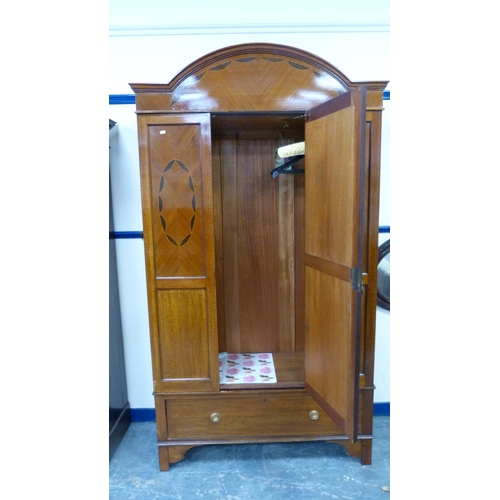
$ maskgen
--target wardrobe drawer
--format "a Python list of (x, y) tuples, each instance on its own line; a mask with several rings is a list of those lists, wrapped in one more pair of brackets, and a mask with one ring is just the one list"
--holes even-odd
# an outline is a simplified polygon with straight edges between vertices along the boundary
[(219, 397), (194, 399), (171, 400), (167, 401), (167, 430), (168, 438), (183, 438), (246, 437), (262, 437), (306, 435), (339, 435), (343, 434), (327, 415), (309, 395), (298, 395), (287, 397), (240, 397), (232, 396), (226, 397)]

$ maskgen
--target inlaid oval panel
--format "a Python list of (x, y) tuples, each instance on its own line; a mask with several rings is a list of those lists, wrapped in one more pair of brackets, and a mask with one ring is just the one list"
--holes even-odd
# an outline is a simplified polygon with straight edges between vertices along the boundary
[(158, 203), (160, 221), (165, 235), (168, 241), (173, 245), (180, 247), (186, 245), (189, 241), (192, 235), (196, 220), (196, 195), (192, 178), (188, 168), (182, 161), (175, 159), (168, 162), (161, 175), (158, 194), (159, 198)]

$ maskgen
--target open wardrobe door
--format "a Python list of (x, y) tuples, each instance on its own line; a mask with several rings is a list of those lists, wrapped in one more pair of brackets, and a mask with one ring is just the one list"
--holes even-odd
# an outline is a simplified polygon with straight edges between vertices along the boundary
[(359, 344), (361, 316), (361, 267), (363, 251), (363, 215), (364, 197), (366, 88), (362, 86), (314, 108), (307, 113), (305, 129), (306, 215), (304, 264), (305, 268), (305, 386), (315, 400), (345, 433), (352, 442), (357, 442), (359, 370)]

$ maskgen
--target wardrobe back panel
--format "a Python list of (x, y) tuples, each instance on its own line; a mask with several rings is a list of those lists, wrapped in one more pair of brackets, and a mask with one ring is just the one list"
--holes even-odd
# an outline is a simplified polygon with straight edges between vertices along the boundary
[(295, 272), (295, 351), (299, 352), (303, 352), (305, 348), (305, 311), (304, 307), (305, 303), (304, 267), (303, 260), (305, 245), (305, 200), (304, 196), (305, 192), (305, 175), (294, 175), (294, 192), (295, 196), (294, 207), (295, 224), (294, 229)]
[(294, 175), (281, 175), (272, 180), (270, 172), (274, 167), (274, 155), (280, 141), (276, 138), (260, 139), (232, 139), (214, 140), (213, 153), (214, 178), (218, 181), (215, 191), (220, 191), (220, 212), (216, 218), (218, 227), (216, 233), (222, 241), (217, 242), (219, 339), (224, 338), (219, 347), (225, 345), (226, 352), (295, 352), (295, 204)]

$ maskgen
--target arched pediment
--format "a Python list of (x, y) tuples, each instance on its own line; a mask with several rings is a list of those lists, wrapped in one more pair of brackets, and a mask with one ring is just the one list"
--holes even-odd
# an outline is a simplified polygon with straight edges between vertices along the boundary
[(253, 112), (305, 110), (348, 91), (360, 84), (352, 82), (336, 68), (319, 57), (299, 49), (287, 46), (274, 44), (243, 44), (224, 48), (208, 54), (195, 61), (179, 73), (167, 84), (130, 84), (136, 95), (136, 103), (138, 111), (161, 110), (168, 112), (201, 111), (236, 112), (247, 111)]

